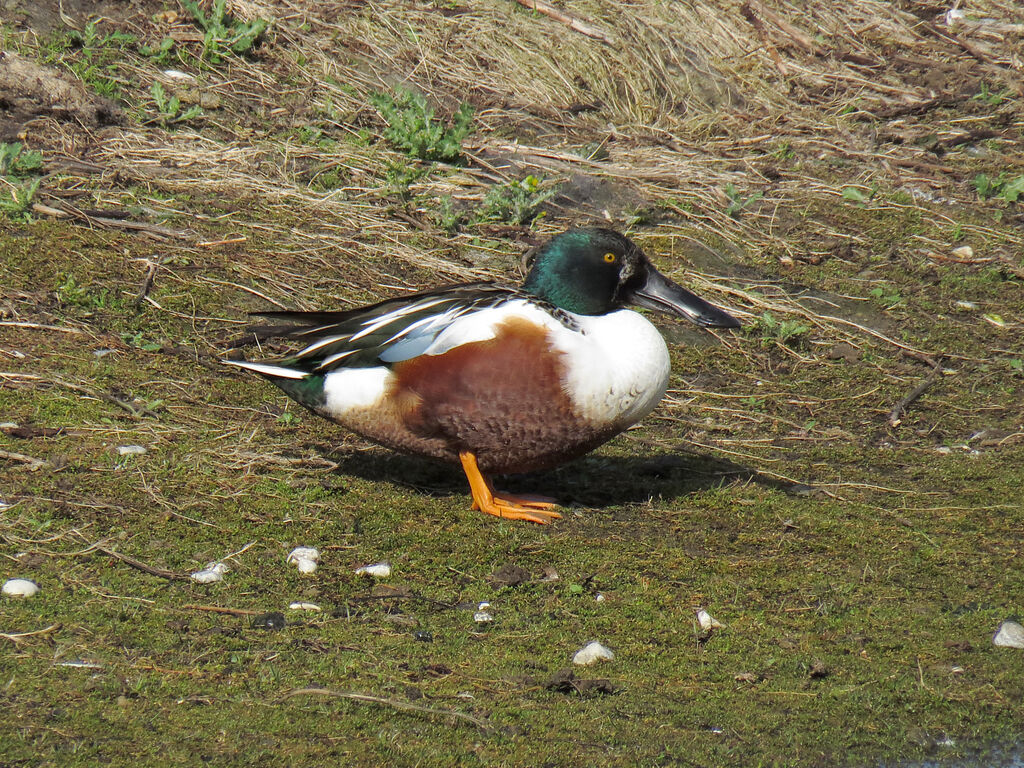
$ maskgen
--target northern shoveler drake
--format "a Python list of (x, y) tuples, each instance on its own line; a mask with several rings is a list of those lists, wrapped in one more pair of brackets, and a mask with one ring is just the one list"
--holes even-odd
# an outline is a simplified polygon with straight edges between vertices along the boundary
[(391, 449), (460, 463), (468, 478), (475, 509), (498, 517), (544, 523), (560, 517), (551, 499), (497, 494), (487, 476), (491, 474), (519, 473), (551, 467), (590, 452), (651, 412), (666, 392), (671, 362), (665, 342), (655, 326), (627, 305), (674, 313), (705, 327), (739, 327), (737, 319), (662, 276), (633, 241), (610, 229), (589, 228), (565, 231), (542, 246), (522, 288), (484, 282), (449, 286), (390, 299), (366, 307), (334, 312), (260, 312), (287, 325), (260, 329), (260, 335), (292, 337), (308, 344), (293, 356), (274, 362), (223, 361), (261, 374), (310, 411)]

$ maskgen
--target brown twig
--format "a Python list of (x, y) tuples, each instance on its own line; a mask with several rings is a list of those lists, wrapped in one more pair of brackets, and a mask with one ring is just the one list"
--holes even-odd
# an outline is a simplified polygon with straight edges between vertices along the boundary
[(240, 616), (254, 616), (263, 615), (266, 611), (259, 611), (243, 609), (238, 609), (206, 605), (189, 604), (181, 606), (182, 610), (193, 610)]
[(158, 418), (158, 414), (147, 408), (137, 408), (130, 403), (120, 399), (111, 394), (97, 391), (85, 386), (72, 383), (58, 378), (48, 379), (38, 375), (13, 372), (0, 372), (0, 377), (19, 380), (34, 381), (46, 384), (52, 384), (61, 386), (84, 395), (97, 398), (118, 406), (137, 418), (147, 417)]
[(285, 698), (291, 698), (297, 696), (314, 695), (351, 700), (363, 703), (384, 705), (402, 711), (423, 713), (436, 716), (449, 717), (465, 721), (485, 731), (491, 730), (491, 726), (484, 720), (458, 711), (421, 706), (403, 701), (354, 692), (336, 691), (324, 688), (304, 688), (293, 690), (285, 694)]
[(44, 467), (52, 466), (50, 462), (46, 460), (40, 459), (23, 454), (4, 450), (0, 450), (0, 460), (5, 460), (16, 461), (22, 463), (27, 464), (30, 471), (36, 471)]
[(568, 26), (572, 29), (586, 36), (609, 45), (613, 44), (613, 40), (603, 32), (595, 27), (541, 0), (516, 0), (520, 5), (545, 15)]
[(888, 420), (890, 427), (896, 427), (901, 423), (902, 417), (908, 407), (922, 395), (927, 389), (931, 387), (941, 372), (941, 368), (936, 364), (932, 369), (928, 376), (915, 387), (893, 407), (889, 414)]
[(132, 303), (136, 311), (148, 295), (154, 284), (155, 277), (159, 268), (159, 263), (155, 261), (146, 260), (147, 268), (147, 272), (139, 292)]
[(19, 321), (0, 321), (0, 326), (21, 328), (35, 330), (57, 331), (58, 332), (73, 334), (82, 334), (84, 331), (74, 328)]
[(15, 644), (22, 642), (24, 638), (46, 636), (54, 633), (62, 629), (62, 623), (55, 623), (47, 627), (36, 631), (16, 633), (0, 633), (0, 637), (10, 641)]
[(171, 580), (188, 580), (190, 577), (188, 575), (155, 567), (107, 548), (98, 546), (95, 550), (117, 559), (132, 567), (152, 575)]

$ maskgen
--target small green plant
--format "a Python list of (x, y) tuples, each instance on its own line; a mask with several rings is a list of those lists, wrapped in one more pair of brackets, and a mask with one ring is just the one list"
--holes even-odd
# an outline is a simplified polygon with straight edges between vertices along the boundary
[(198, 105), (192, 105), (183, 111), (178, 96), (174, 95), (168, 95), (160, 82), (154, 82), (151, 88), (151, 94), (154, 100), (158, 115), (155, 121), (165, 128), (193, 119), (202, 115), (202, 108)]
[(1014, 375), (1020, 377), (1024, 378), (1024, 359), (1020, 358), (1013, 358), (1008, 361), (1009, 368)]
[(855, 186), (845, 186), (842, 190), (842, 198), (847, 201), (859, 204), (865, 204), (875, 197), (877, 190), (877, 184), (873, 184), (869, 192), (866, 192), (860, 188)]
[(253, 49), (269, 25), (268, 21), (258, 18), (248, 22), (235, 21), (226, 10), (226, 0), (212, 0), (210, 14), (206, 14), (195, 0), (181, 0), (183, 5), (191, 14), (195, 22), (204, 32), (202, 59), (212, 64), (218, 64), (231, 54), (244, 55)]
[(513, 180), (503, 185), (496, 185), (490, 189), (484, 199), (482, 208), (476, 217), (480, 221), (499, 222), (520, 225), (528, 223), (543, 215), (539, 208), (557, 192), (557, 187), (542, 188), (542, 179), (531, 174), (520, 180)]
[(98, 22), (94, 20), (87, 23), (82, 31), (72, 30), (49, 41), (43, 59), (44, 63), (60, 62), (66, 66), (84, 83), (101, 96), (114, 100), (120, 97), (121, 85), (117, 77), (118, 66), (124, 50), (135, 45), (137, 39), (132, 35), (120, 32), (101, 34), (98, 29)]
[(392, 163), (388, 163), (385, 173), (385, 187), (388, 193), (396, 196), (406, 202), (411, 198), (411, 185), (429, 173), (429, 167), (420, 166), (402, 161)]
[(41, 182), (37, 175), (41, 172), (43, 157), (39, 151), (25, 151), (20, 141), (10, 144), (0, 142), (0, 217), (18, 221), (28, 219), (32, 204)]
[(10, 187), (9, 195), (0, 193), (0, 216), (14, 220), (28, 220), (33, 200), (40, 184), (40, 179), (36, 178), (22, 184), (14, 184), (6, 178), (2, 181)]
[(780, 142), (771, 154), (781, 160), (788, 160), (796, 156), (793, 150), (792, 150), (790, 142), (785, 140)]
[(61, 304), (72, 305), (91, 311), (108, 309), (122, 309), (125, 302), (105, 288), (95, 292), (87, 285), (79, 284), (75, 276), (69, 273), (64, 276), (62, 282), (56, 286), (55, 293), (56, 297)]
[(980, 91), (971, 98), (980, 101), (990, 106), (998, 106), (1004, 102), (1009, 96), (1009, 91), (1005, 89), (997, 93), (993, 91), (987, 82), (983, 81), (980, 84)]
[(892, 309), (903, 303), (903, 298), (892, 286), (886, 285), (874, 287), (868, 294), (886, 309)]
[(121, 334), (122, 340), (128, 345), (142, 350), (148, 352), (154, 352), (158, 351), (162, 348), (162, 344), (145, 340), (142, 332), (139, 331), (133, 334), (129, 332), (125, 332)]
[(1009, 203), (1016, 203), (1024, 193), (1024, 175), (1008, 180), (1004, 171), (995, 179), (983, 173), (978, 174), (972, 181), (980, 200), (985, 200), (995, 197), (1000, 197)]
[(158, 45), (151, 46), (147, 45), (140, 46), (139, 51), (141, 55), (151, 58), (154, 64), (161, 65), (165, 65), (171, 63), (175, 57), (175, 42), (173, 38), (168, 36), (164, 38)]
[(278, 416), (277, 423), (287, 427), (297, 425), (301, 423), (301, 418), (289, 411), (285, 411)]
[(457, 162), (462, 154), (462, 142), (473, 130), (473, 107), (467, 103), (462, 103), (447, 127), (434, 119), (434, 112), (423, 95), (403, 89), (397, 89), (394, 96), (384, 93), (371, 93), (369, 98), (371, 103), (380, 113), (388, 125), (383, 136), (394, 146), (412, 157), (427, 161)]
[(761, 346), (770, 347), (778, 344), (794, 349), (806, 347), (810, 331), (810, 327), (797, 320), (778, 320), (769, 312), (765, 312), (762, 316), (743, 328), (746, 335), (760, 339)]
[(730, 217), (734, 219), (738, 219), (741, 212), (759, 200), (763, 197), (763, 193), (758, 192), (748, 197), (744, 197), (740, 194), (732, 183), (728, 183), (724, 188), (724, 192), (729, 202), (725, 212)]
[(32, 150), (25, 151), (20, 141), (10, 144), (0, 142), (0, 175), (11, 177), (24, 177), (38, 174), (41, 169), (43, 158), (41, 152)]
[(433, 219), (436, 225), (449, 235), (453, 234), (459, 230), (466, 219), (465, 212), (456, 208), (450, 195), (440, 199), (438, 208), (433, 215)]

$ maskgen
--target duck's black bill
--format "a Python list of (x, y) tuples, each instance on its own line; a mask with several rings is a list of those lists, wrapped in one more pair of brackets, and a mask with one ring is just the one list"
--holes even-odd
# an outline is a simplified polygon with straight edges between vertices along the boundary
[(741, 324), (736, 318), (668, 279), (652, 267), (648, 265), (642, 284), (630, 291), (629, 302), (635, 305), (654, 310), (678, 314), (689, 319), (698, 325), (710, 328), (739, 328)]

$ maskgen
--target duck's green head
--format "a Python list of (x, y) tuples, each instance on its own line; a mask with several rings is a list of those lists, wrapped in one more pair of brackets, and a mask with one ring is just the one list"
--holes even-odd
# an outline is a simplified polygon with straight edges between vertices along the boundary
[(570, 312), (585, 315), (602, 315), (630, 305), (681, 315), (704, 327), (737, 327), (741, 324), (735, 318), (673, 282), (658, 272), (638, 246), (620, 233), (605, 228), (587, 228), (568, 231), (553, 238), (541, 247), (523, 287), (534, 295)]

